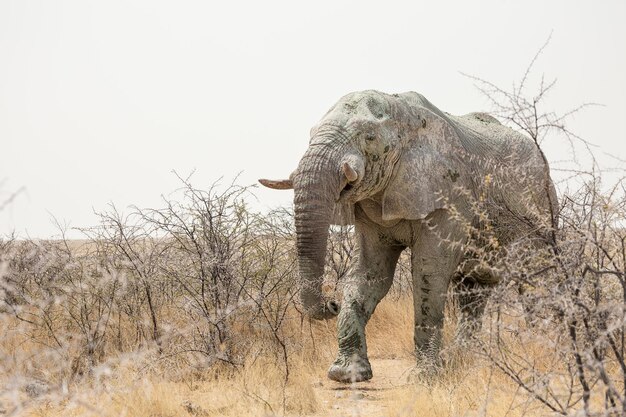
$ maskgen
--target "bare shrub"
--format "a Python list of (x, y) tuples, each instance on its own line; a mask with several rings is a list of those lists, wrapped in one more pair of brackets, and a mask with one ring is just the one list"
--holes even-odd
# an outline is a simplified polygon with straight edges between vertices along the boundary
[[(477, 266), (501, 277), (502, 281), (494, 289), (487, 311), (486, 329), (474, 347), (495, 367), (521, 388), (531, 401), (538, 402), (557, 415), (570, 415), (574, 410), (586, 416), (626, 415), (626, 369), (624, 341), (626, 294), (626, 189), (622, 180), (604, 191), (594, 162), (594, 168), (587, 172), (578, 169), (572, 173), (580, 186), (578, 190), (561, 194), (559, 206), (547, 187), (545, 194), (553, 202), (549, 221), (541, 221), (539, 216), (527, 215), (513, 220), (525, 223), (533, 232), (502, 247), (490, 224), (503, 221), (502, 213), (512, 211), (507, 207), (491, 207), (489, 197), (475, 201), (475, 213), (480, 222), (468, 226), (472, 237), (466, 249), (475, 255)], [(566, 123), (568, 117), (590, 104), (583, 104), (561, 115), (540, 110), (545, 98), (556, 82), (546, 83), (541, 79), (538, 91), (529, 98), (525, 89), (529, 74), (542, 48), (533, 60), (518, 86), (507, 91), (479, 78), (472, 77), (491, 102), (500, 118), (529, 135), (540, 151), (541, 141), (561, 136), (574, 148), (579, 142), (588, 150), (588, 144), (568, 129)], [(483, 192), (488, 195), (489, 191), (486, 185)]]
[[(23, 381), (37, 381), (49, 388), (38, 392), (67, 399), (71, 388), (111, 371), (131, 355), (137, 364), (143, 363), (146, 372), (157, 368), (173, 377), (185, 378), (190, 372), (222, 369), (219, 364), (235, 369), (256, 360), (270, 360), (282, 369), (284, 384), (289, 380), (289, 349), (300, 349), (302, 336), (291, 323), (302, 323), (303, 318), (294, 302), (296, 260), (293, 245), (293, 220), (290, 212), (280, 209), (264, 215), (248, 210), (245, 199), (251, 196), (249, 188), (233, 185), (221, 187), (216, 183), (207, 192), (194, 188), (188, 179), (181, 179), (182, 187), (177, 194), (164, 198), (164, 208), (134, 209), (123, 215), (113, 206), (99, 214), (99, 226), (81, 230), (88, 239), (79, 244), (62, 238), (56, 241), (41, 241), (9, 239), (0, 241), (1, 285), (0, 317), (4, 326), (21, 335), (29, 346), (3, 345), (1, 374), (14, 376), (15, 384), (4, 384), (0, 394), (29, 392)], [(30, 352), (39, 359), (19, 362)], [(16, 360), (4, 360), (12, 355)]]

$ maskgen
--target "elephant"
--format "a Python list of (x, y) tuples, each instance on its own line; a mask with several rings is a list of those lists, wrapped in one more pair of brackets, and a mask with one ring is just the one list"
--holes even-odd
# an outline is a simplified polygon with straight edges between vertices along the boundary
[[(328, 378), (342, 382), (357, 382), (371, 379), (373, 374), (367, 355), (365, 327), (376, 307), (391, 287), (397, 262), (402, 251), (410, 247), (413, 285), (415, 353), (419, 362), (439, 364), (444, 311), (449, 284), (455, 280), (470, 288), (490, 288), (500, 280), (487, 268), (477, 268), (464, 246), (469, 239), (468, 225), (480, 225), (475, 202), (483, 202), (493, 220), (490, 227), (500, 249), (520, 237), (538, 233), (535, 223), (541, 221), (552, 226), (556, 220), (556, 195), (546, 158), (532, 139), (503, 125), (486, 112), (454, 116), (441, 111), (419, 93), (388, 94), (368, 89), (348, 94), (340, 99), (311, 130), (309, 146), (289, 179), (277, 180), (259, 179), (260, 184), (275, 189), (293, 189), (300, 299), (304, 310), (311, 318), (321, 320), (337, 317), (338, 357), (328, 371)], [(323, 295), (321, 290), (329, 232), (331, 224), (344, 225), (353, 224), (358, 247), (358, 255), (344, 283), (341, 303)], [(458, 299), (463, 318), (479, 322), (486, 298), (469, 296)], [(537, 236), (536, 241), (545, 242), (545, 237)]]

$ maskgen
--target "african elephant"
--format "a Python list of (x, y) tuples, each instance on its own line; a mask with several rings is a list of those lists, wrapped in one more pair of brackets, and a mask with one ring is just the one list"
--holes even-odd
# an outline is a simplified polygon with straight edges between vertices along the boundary
[[(418, 358), (437, 360), (441, 343), (444, 307), (448, 285), (467, 255), (463, 247), (468, 238), (468, 223), (477, 225), (476, 201), (490, 202), (494, 233), (502, 246), (519, 236), (532, 233), (528, 220), (542, 218), (554, 224), (556, 197), (545, 158), (532, 140), (502, 125), (494, 118), (484, 113), (453, 116), (441, 111), (419, 93), (387, 94), (375, 91), (349, 93), (340, 99), (311, 131), (310, 145), (288, 180), (258, 180), (265, 186), (277, 189), (294, 189), (294, 203), (301, 300), (305, 310), (313, 319), (328, 319), (337, 315), (339, 354), (327, 373), (330, 379), (346, 382), (368, 380), (372, 375), (366, 347), (365, 326), (377, 305), (389, 290), (400, 253), (406, 248), (411, 248), (415, 324), (414, 339)], [(354, 224), (360, 254), (343, 287), (343, 303), (325, 299), (321, 291), (329, 228), (331, 224)], [(465, 270), (464, 282), (470, 286), (493, 285), (499, 278)], [(461, 309), (468, 317), (480, 314), (483, 304), (469, 297), (461, 297)], [(441, 244), (443, 236), (447, 242), (459, 244)]]

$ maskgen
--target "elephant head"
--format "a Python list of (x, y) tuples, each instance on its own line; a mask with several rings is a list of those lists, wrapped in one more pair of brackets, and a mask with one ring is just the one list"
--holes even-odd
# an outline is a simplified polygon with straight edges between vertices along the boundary
[(310, 144), (296, 169), (287, 180), (259, 180), (261, 184), (274, 189), (294, 189), (294, 203), (301, 299), (306, 312), (314, 319), (328, 319), (338, 314), (339, 307), (336, 302), (324, 300), (321, 290), (329, 226), (333, 224), (351, 224), (354, 220), (354, 203), (377, 195), (381, 197), (383, 220), (424, 218), (428, 213), (442, 205), (436, 193), (446, 186), (447, 178), (454, 182), (459, 175), (440, 154), (447, 138), (454, 142), (458, 137), (444, 115), (429, 110), (427, 100), (417, 93), (389, 95), (375, 91), (366, 91), (349, 94), (340, 99), (311, 130)]

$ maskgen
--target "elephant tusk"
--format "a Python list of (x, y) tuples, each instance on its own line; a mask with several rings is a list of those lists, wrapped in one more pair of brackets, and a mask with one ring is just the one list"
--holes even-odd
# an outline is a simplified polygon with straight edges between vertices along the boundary
[(289, 189), (293, 189), (293, 183), (290, 179), (276, 180), (262, 179), (258, 179), (259, 183), (260, 183), (266, 187), (274, 189), (278, 189), (282, 190)]

